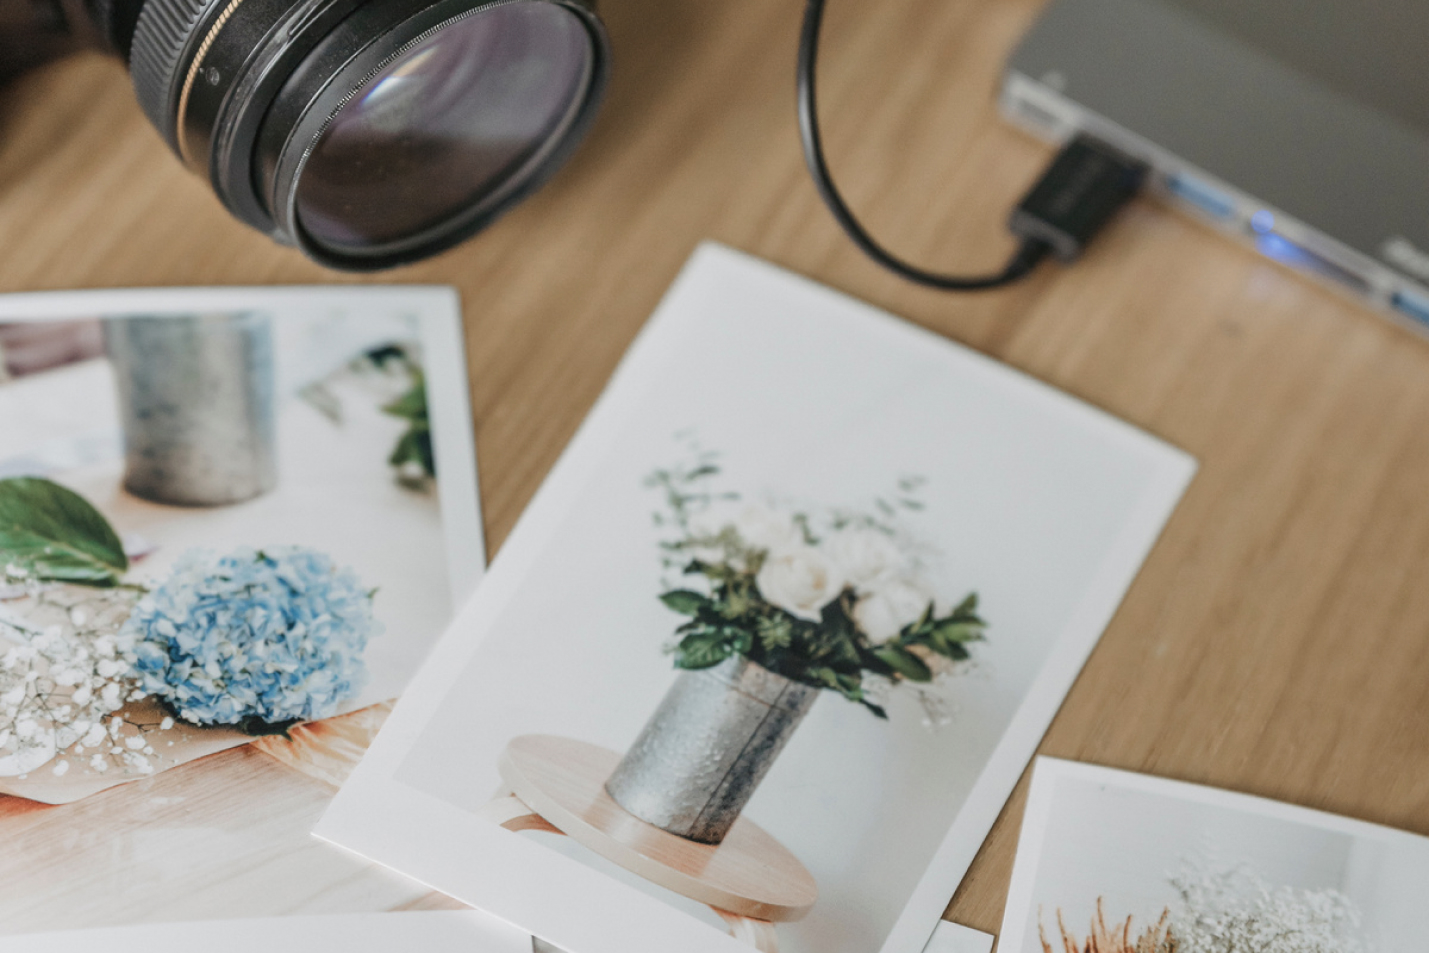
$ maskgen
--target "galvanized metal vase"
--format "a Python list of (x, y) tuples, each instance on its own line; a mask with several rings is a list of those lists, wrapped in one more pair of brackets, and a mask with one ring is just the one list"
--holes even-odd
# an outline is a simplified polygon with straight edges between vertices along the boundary
[(154, 502), (190, 506), (212, 506), (236, 503), (258, 496), (276, 486), (273, 346), (270, 318), (261, 314), (223, 314), (174, 317), (131, 317), (106, 320), (104, 340), (116, 377), (126, 458), (124, 485), (129, 492)]
[(622, 808), (646, 822), (695, 842), (720, 844), (817, 697), (819, 689), (790, 680), (742, 657), (732, 657), (712, 668), (682, 672), (606, 784), (606, 790)]

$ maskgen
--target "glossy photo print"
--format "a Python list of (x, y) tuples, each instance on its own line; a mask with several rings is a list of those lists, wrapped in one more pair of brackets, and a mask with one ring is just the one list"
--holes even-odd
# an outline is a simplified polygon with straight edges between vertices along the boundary
[(316, 833), (507, 919), (559, 948), (586, 953), (759, 950), (810, 953), (919, 952), (1043, 731), (1190, 479), (1195, 464), (1182, 452), (989, 360), (844, 297), (727, 249), (706, 245), (693, 257), (512, 535), (479, 593), (460, 615)]
[[(307, 829), (482, 571), (484, 556), (455, 296), (439, 289), (294, 290), (96, 292), (0, 297), (0, 789), (0, 921), (9, 932), (265, 911), (291, 872), (292, 901), (333, 886), (334, 878), (284, 861), (310, 854)], [(259, 893), (244, 894), (261, 870), (270, 876)]]
[(1046, 758), (1037, 760), (998, 949), (1014, 953), (1209, 953), (1256, 951), (1279, 953), (1384, 953), (1421, 948), (1423, 902), (1429, 895), (1429, 839), (1371, 824), (1242, 794)]

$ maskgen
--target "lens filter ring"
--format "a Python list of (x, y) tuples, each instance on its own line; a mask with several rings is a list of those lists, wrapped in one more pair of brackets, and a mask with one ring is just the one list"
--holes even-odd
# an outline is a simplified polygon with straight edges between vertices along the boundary
[(224, 204), (237, 218), (331, 267), (360, 271), (388, 267), (435, 254), (473, 234), (544, 183), (573, 151), (592, 123), (609, 77), (609, 39), (588, 0), (144, 0), (133, 39), (130, 68), (139, 102), (165, 139), (194, 172), (206, 176)]
[(564, 0), (443, 0), (415, 11), (410, 0), (376, 0), (357, 11), (317, 47), (276, 98), (256, 147), (258, 189), (276, 224), (313, 258), (332, 267), (360, 270), (388, 267), (431, 255), (470, 236), (545, 182), (572, 152), (593, 119), (608, 77), (609, 51), (603, 28), (585, 4)]

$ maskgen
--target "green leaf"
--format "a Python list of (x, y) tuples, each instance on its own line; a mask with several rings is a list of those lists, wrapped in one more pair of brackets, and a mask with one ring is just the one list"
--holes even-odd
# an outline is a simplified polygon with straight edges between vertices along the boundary
[(920, 682), (932, 681), (932, 673), (925, 663), (915, 655), (896, 645), (885, 645), (874, 650), (873, 654), (897, 673), (911, 681)]
[(78, 494), (46, 479), (22, 477), (0, 480), (0, 566), (14, 564), (43, 580), (104, 587), (116, 585), (128, 567), (128, 561), (118, 537), (106, 519)]
[(970, 616), (974, 616), (978, 605), (978, 593), (972, 592), (952, 611), (951, 617), (961, 619)]
[(934, 631), (935, 638), (955, 643), (982, 640), (984, 626), (979, 622), (946, 621), (937, 625)]
[(841, 689), (837, 673), (832, 669), (825, 667), (814, 667), (807, 670), (806, 674), (810, 682), (821, 686), (837, 690)]
[(418, 379), (409, 389), (396, 399), (381, 408), (386, 414), (413, 421), (428, 422), (428, 407), (425, 387), (423, 379)]
[(927, 631), (931, 629), (935, 615), (935, 604), (931, 599), (926, 608), (912, 628), (918, 631)]
[(409, 462), (419, 464), (428, 478), (436, 476), (424, 377), (420, 370), (412, 367), (413, 384), (409, 390), (392, 402), (382, 407), (383, 412), (409, 422), (409, 428), (400, 438), (389, 459), (389, 465), (399, 467)]
[(725, 630), (729, 632), (728, 641), (734, 653), (748, 655), (753, 648), (753, 634), (740, 628), (735, 630)]
[(714, 633), (702, 632), (691, 634), (680, 641), (675, 653), (675, 666), (684, 669), (700, 669), (712, 667), (730, 657), (735, 652), (725, 639)]
[(691, 616), (698, 614), (700, 610), (711, 604), (710, 600), (705, 596), (695, 591), (681, 589), (668, 592), (661, 595), (660, 600), (669, 608), (681, 614)]

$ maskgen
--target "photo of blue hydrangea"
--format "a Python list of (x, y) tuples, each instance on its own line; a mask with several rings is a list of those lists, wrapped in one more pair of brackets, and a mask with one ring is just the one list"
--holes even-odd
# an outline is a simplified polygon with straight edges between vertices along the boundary
[(167, 579), (139, 601), (119, 634), (142, 691), (157, 698), (183, 720), (198, 725), (242, 725), (251, 730), (328, 717), (367, 681), (363, 653), (369, 640), (382, 630), (372, 613), (372, 595), (351, 570), (336, 566), (329, 556), (311, 549), (285, 547), (267, 550), (240, 549), (222, 556), (196, 549), (182, 556)]

